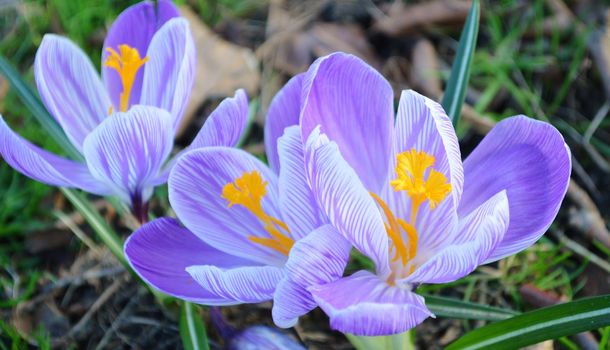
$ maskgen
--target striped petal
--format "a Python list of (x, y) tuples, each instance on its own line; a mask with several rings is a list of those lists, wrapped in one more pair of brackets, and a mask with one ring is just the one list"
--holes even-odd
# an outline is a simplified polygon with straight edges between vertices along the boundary
[(406, 331), (414, 327), (428, 317), (433, 316), (426, 306), (424, 298), (406, 289), (389, 285), (383, 280), (367, 271), (360, 271), (352, 275), (328, 284), (313, 287), (309, 289), (318, 305), (329, 315), (331, 328), (342, 332), (362, 336), (374, 336), (395, 334)]
[(127, 203), (132, 203), (133, 200), (140, 199), (145, 203), (152, 193), (152, 183), (169, 155), (173, 145), (173, 134), (170, 115), (165, 111), (154, 107), (144, 106), (134, 106), (124, 113), (120, 112), (115, 113), (108, 118), (85, 139), (84, 146), (84, 153), (89, 169), (93, 176), (113, 189), (114, 194), (118, 196)]
[(173, 128), (176, 129), (181, 120), (193, 86), (196, 64), (196, 52), (193, 38), (187, 21), (181, 17), (168, 20), (156, 33), (152, 39), (147, 52), (149, 59), (145, 66), (140, 104), (156, 106), (170, 112), (173, 118)]
[(571, 168), (571, 160), (570, 151), (559, 132), (552, 125), (522, 116), (505, 119), (496, 125), (464, 162), (465, 178), (464, 194), (458, 211), (461, 216), (466, 215), (497, 192), (506, 190), (508, 198), (510, 215), (510, 223), (502, 241), (487, 260), (493, 261), (520, 251), (530, 246), (544, 234), (557, 214), (568, 187)]
[(85, 164), (63, 158), (43, 150), (24, 139), (12, 131), (0, 114), (0, 154), (4, 160), (16, 170), (24, 175), (41, 182), (49, 185), (67, 187), (75, 187), (91, 193), (102, 195), (106, 195), (110, 193), (110, 189), (102, 182), (93, 177)]
[(111, 103), (98, 74), (86, 54), (68, 39), (52, 34), (46, 34), (43, 39), (35, 57), (34, 70), (35, 78), (38, 90), (43, 102), (48, 110), (62, 127), (68, 138), (78, 150), (82, 151), (84, 139), (94, 128), (107, 118)]

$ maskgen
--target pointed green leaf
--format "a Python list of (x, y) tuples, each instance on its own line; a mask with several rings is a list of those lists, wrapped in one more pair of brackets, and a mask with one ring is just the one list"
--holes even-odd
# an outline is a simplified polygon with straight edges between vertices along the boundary
[(495, 321), (504, 320), (519, 314), (519, 313), (513, 310), (503, 309), (444, 297), (432, 296), (428, 296), (424, 295), (428, 307), (436, 316), (443, 317), (462, 319), (482, 320)]
[(205, 326), (199, 314), (197, 313), (196, 306), (188, 302), (181, 302), (181, 314), (179, 324), (179, 329), (183, 345), (185, 350), (209, 350), (209, 348)]
[(470, 75), (470, 69), (478, 35), (480, 12), (479, 0), (474, 0), (460, 37), (458, 49), (452, 67), (451, 74), (447, 82), (446, 87), (441, 104), (456, 127), (457, 126), (466, 92)]
[(509, 349), (515, 349), (538, 343), (550, 339), (554, 339), (608, 326), (610, 325), (610, 295), (603, 295), (552, 306), (532, 311), (482, 327), (468, 333), (450, 345), (446, 350), (467, 349), (471, 350), (478, 349), (492, 349), (496, 350)]

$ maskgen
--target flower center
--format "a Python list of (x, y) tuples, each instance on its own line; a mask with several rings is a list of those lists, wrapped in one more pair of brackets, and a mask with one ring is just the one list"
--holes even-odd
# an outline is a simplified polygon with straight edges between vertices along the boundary
[(276, 218), (270, 216), (265, 213), (261, 203), (262, 199), (266, 194), (266, 188), (267, 182), (263, 180), (259, 172), (253, 171), (249, 173), (245, 171), (242, 176), (227, 184), (223, 187), (221, 197), (228, 201), (228, 207), (230, 208), (234, 205), (240, 205), (247, 209), (263, 223), (265, 229), (271, 237), (257, 237), (252, 235), (248, 236), (249, 240), (275, 250), (287, 256), (294, 243), (294, 242), (288, 235), (290, 231), (286, 224)]
[[(435, 164), (435, 157), (422, 151), (411, 150), (397, 154), (396, 178), (390, 182), (395, 191), (405, 191), (411, 200), (411, 214), (408, 222), (400, 218), (396, 218), (386, 203), (378, 196), (371, 192), (371, 194), (383, 212), (387, 220), (384, 224), (388, 235), (392, 243), (395, 254), (392, 260), (394, 262), (400, 260), (403, 267), (407, 266), (417, 253), (418, 239), (418, 234), (415, 227), (418, 212), (421, 205), (427, 200), (431, 209), (435, 209), (451, 191), (451, 185), (443, 174), (434, 169), (427, 170)], [(409, 267), (408, 274), (414, 272), (415, 264)], [(408, 239), (408, 246), (403, 237), (403, 231)]]
[[(127, 111), (129, 104), (129, 98), (136, 75), (138, 71), (149, 59), (148, 57), (141, 58), (137, 49), (125, 44), (119, 46), (119, 52), (118, 52), (112, 48), (107, 48), (109, 54), (104, 62), (104, 66), (116, 70), (120, 77), (123, 89), (120, 95), (120, 103), (119, 110), (123, 112)], [(110, 113), (112, 113), (112, 107), (110, 107)]]

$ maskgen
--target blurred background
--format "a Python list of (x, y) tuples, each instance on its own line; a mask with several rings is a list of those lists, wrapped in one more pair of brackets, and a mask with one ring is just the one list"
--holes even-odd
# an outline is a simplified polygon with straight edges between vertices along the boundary
[[(419, 291), (522, 311), (573, 299), (610, 293), (610, 234), (606, 228), (610, 213), (610, 108), (610, 2), (591, 0), (483, 0), (480, 30), (467, 96), (458, 131), (464, 158), (496, 121), (521, 113), (550, 123), (560, 130), (573, 152), (572, 182), (558, 218), (544, 238), (528, 250), (493, 265), (481, 267), (472, 275), (450, 284), (421, 287)], [(264, 158), (263, 131), (265, 113), (271, 98), (291, 76), (303, 71), (318, 57), (338, 50), (355, 54), (379, 70), (393, 85), (396, 96), (408, 87), (439, 101), (471, 2), (459, 0), (403, 1), (184, 0), (178, 1), (183, 15), (190, 21), (198, 52), (197, 76), (191, 100), (176, 144), (178, 149), (188, 145), (214, 107), (238, 88), (247, 89), (253, 118), (244, 148)], [(180, 348), (176, 315), (171, 308), (160, 308), (148, 291), (137, 282), (96, 239), (83, 219), (57, 190), (21, 176), (0, 160), (0, 349), (38, 347), (79, 348)], [(107, 28), (121, 11), (137, 1), (73, 0), (28, 1), (0, 0), (0, 51), (33, 86), (32, 63), (44, 33), (62, 34), (82, 47), (99, 68), (101, 49)], [(15, 131), (46, 149), (61, 154), (60, 148), (47, 136), (4, 78), (0, 75), (0, 112)], [(312, 349), (352, 349), (342, 334), (331, 331), (323, 313), (317, 309), (303, 319), (291, 333)], [(483, 322), (441, 319), (429, 319), (417, 328), (417, 342), (422, 349), (439, 349)], [(609, 349), (610, 327), (553, 342), (537, 345), (536, 349)], [(226, 320), (239, 327), (251, 324), (271, 324), (270, 304), (224, 308)], [(96, 206), (117, 231), (126, 236), (135, 228), (133, 218), (116, 212), (105, 200), (92, 197)], [(165, 187), (160, 189), (152, 202), (152, 210), (159, 215), (169, 212)], [(368, 262), (355, 256), (347, 269), (366, 267)], [(208, 329), (213, 349), (222, 343), (214, 329)]]

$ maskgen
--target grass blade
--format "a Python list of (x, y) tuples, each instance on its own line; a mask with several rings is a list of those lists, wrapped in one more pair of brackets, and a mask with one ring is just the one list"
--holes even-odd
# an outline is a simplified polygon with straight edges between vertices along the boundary
[(604, 295), (547, 307), (529, 312), (479, 328), (468, 333), (446, 348), (447, 350), (464, 349), (487, 349), (492, 348), (496, 350), (520, 348), (550, 339), (554, 339), (608, 326), (610, 325), (610, 295)]
[(445, 297), (431, 296), (424, 295), (428, 307), (436, 316), (443, 317), (462, 319), (498, 321), (507, 319), (519, 314), (519, 313), (513, 310), (504, 309), (492, 307)]
[(200, 316), (197, 312), (196, 308), (192, 303), (186, 302), (181, 302), (181, 314), (179, 322), (179, 329), (184, 349), (187, 350), (209, 350), (209, 348), (205, 326)]
[(22, 78), (19, 73), (4, 56), (0, 55), (0, 71), (7, 79), (13, 89), (17, 92), (24, 104), (43, 127), (55, 141), (72, 159), (79, 160), (83, 159), (81, 154), (72, 144), (68, 139), (62, 129), (46, 109), (35, 92), (31, 88)]
[(457, 126), (465, 96), (470, 74), (470, 69), (478, 35), (480, 12), (479, 0), (474, 0), (460, 37), (459, 45), (449, 78), (446, 87), (441, 104), (456, 127)]

